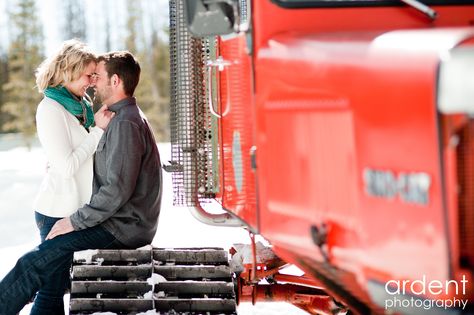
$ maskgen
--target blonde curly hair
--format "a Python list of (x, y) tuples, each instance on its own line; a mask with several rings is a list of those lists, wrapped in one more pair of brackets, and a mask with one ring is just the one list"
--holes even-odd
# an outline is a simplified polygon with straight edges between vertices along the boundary
[(92, 62), (97, 62), (97, 56), (89, 50), (86, 44), (76, 39), (75, 39), (65, 41), (60, 49), (54, 54), (42, 62), (36, 70), (36, 82), (38, 90), (41, 94), (48, 87), (54, 87), (66, 84), (78, 79), (88, 65)]

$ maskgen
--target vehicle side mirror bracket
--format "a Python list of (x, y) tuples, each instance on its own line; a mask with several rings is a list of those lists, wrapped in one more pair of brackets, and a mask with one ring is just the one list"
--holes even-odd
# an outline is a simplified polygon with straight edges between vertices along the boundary
[(189, 31), (195, 36), (199, 37), (224, 35), (233, 33), (238, 31), (239, 26), (238, 1), (236, 0), (184, 0), (186, 20)]

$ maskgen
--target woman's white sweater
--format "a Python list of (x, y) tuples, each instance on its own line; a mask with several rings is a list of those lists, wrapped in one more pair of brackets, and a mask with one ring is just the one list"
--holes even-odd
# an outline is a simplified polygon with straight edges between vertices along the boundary
[(77, 209), (90, 201), (92, 189), (93, 169), (93, 154), (104, 131), (98, 127), (92, 127), (89, 132), (79, 123), (78, 119), (71, 114), (60, 104), (51, 98), (45, 97), (38, 105), (36, 116), (37, 131), (39, 139), (46, 155), (47, 160), (46, 173), (34, 202), (34, 210), (44, 215), (52, 217), (65, 217), (74, 213)]

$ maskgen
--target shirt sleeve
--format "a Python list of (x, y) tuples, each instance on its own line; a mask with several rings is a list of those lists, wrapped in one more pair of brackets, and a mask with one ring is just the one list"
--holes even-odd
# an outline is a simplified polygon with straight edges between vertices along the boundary
[(71, 130), (65, 112), (56, 107), (52, 104), (42, 102), (38, 107), (36, 116), (37, 130), (38, 136), (47, 158), (48, 162), (61, 177), (68, 178), (73, 177), (77, 171), (87, 159), (93, 155), (97, 147), (97, 145), (104, 131), (97, 127), (93, 127), (78, 147), (74, 147), (71, 138)]
[(120, 121), (108, 127), (105, 149), (105, 160), (106, 170), (102, 170), (102, 174), (107, 174), (100, 178), (104, 180), (97, 192), (92, 195), (90, 203), (79, 209), (70, 217), (73, 226), (75, 230), (80, 230), (100, 224), (116, 213), (124, 204), (128, 202), (135, 190), (137, 181), (141, 167), (141, 160), (144, 150), (145, 145), (138, 125), (129, 121)]

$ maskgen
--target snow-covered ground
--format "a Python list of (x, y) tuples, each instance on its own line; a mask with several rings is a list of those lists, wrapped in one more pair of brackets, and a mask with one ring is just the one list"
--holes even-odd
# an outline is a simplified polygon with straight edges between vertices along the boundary
[[(36, 143), (30, 151), (21, 145), (21, 140), (15, 135), (0, 135), (0, 280), (13, 267), (18, 257), (39, 243), (39, 237), (33, 216), (32, 202), (45, 170), (46, 163), (45, 158), (40, 147)], [(155, 247), (203, 247), (208, 246), (228, 248), (235, 243), (249, 243), (249, 237), (247, 232), (239, 228), (226, 228), (209, 226), (199, 222), (191, 216), (186, 208), (172, 206), (172, 190), (170, 174), (164, 172), (164, 188), (162, 210), (159, 221), (158, 231), (153, 242)], [(259, 303), (254, 306), (248, 303), (242, 303), (238, 309), (239, 315), (302, 315), (306, 313), (289, 304), (283, 303)], [(163, 164), (170, 159), (170, 144), (158, 144)], [(26, 306), (19, 315), (29, 314), (30, 306)]]

